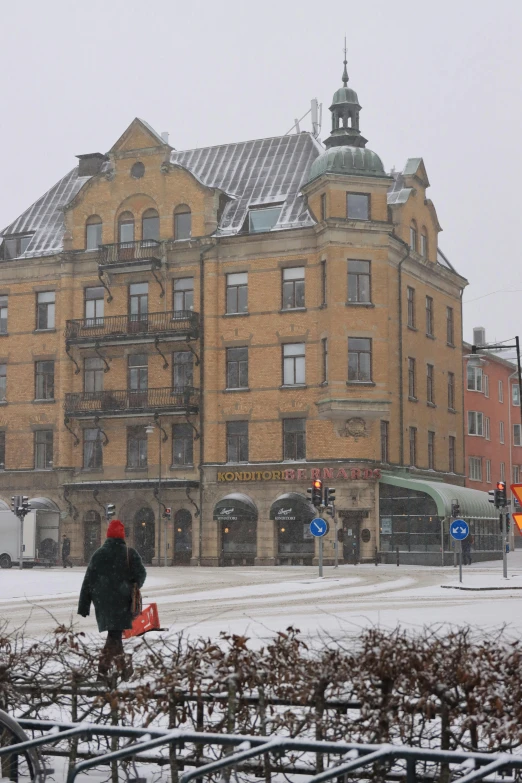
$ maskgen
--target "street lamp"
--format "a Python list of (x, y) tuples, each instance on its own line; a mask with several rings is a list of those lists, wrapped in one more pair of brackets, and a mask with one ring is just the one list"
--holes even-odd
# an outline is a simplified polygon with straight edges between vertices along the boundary
[[(162, 442), (167, 441), (168, 437), (160, 422), (158, 413), (154, 415), (154, 420), (158, 428), (159, 441), (158, 442), (159, 455), (158, 476), (158, 485), (156, 495), (158, 503), (158, 565), (161, 566), (161, 532), (162, 510), (161, 492), (162, 466)], [(164, 529), (163, 534), (164, 542), (164, 566), (167, 567), (167, 521), (164, 517)], [(144, 428), (147, 435), (152, 435), (156, 428), (154, 424), (150, 423)]]

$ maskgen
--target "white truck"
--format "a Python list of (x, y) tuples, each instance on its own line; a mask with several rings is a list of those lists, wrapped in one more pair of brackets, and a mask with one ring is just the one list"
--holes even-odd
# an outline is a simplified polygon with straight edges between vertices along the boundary
[[(36, 565), (49, 566), (54, 565), (58, 562), (59, 552), (58, 534), (59, 530), (56, 515), (35, 510), (27, 514), (24, 520), (23, 531), (23, 563), (25, 567), (32, 567)], [(10, 511), (0, 511), (0, 568), (10, 568), (14, 565), (19, 565), (21, 524), (17, 516)]]

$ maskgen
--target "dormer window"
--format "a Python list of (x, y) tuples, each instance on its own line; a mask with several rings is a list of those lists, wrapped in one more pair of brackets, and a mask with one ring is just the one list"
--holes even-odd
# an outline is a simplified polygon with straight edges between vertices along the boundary
[(410, 247), (412, 251), (417, 252), (417, 226), (415, 222), (416, 221), (412, 221), (410, 228)]
[(347, 193), (347, 218), (354, 220), (370, 220), (370, 196), (367, 194)]
[(91, 215), (86, 222), (86, 250), (97, 250), (99, 245), (102, 243), (102, 223), (101, 218), (97, 215)]
[(282, 206), (273, 206), (275, 207), (254, 208), (249, 211), (249, 233), (254, 233), (270, 231), (276, 224), (280, 216), (282, 210)]
[(26, 250), (32, 238), (32, 234), (28, 235), (4, 238), (4, 260), (11, 260), (20, 257)]

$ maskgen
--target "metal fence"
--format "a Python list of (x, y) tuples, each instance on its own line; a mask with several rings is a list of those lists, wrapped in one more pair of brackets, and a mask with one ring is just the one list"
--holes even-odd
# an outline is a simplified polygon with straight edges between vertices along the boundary
[(161, 254), (160, 251), (160, 242), (156, 240), (149, 239), (108, 244), (99, 246), (100, 258), (100, 265), (104, 266), (114, 264), (119, 264), (136, 261), (146, 261), (153, 260), (159, 262)]
[(135, 337), (153, 337), (165, 335), (174, 337), (179, 336), (197, 337), (198, 331), (198, 313), (183, 310), (135, 315), (120, 315), (71, 320), (66, 321), (65, 336), (67, 340), (72, 343), (111, 340), (128, 340)]
[(109, 390), (89, 392), (65, 393), (65, 414), (70, 417), (89, 416), (98, 414), (123, 415), (161, 410), (196, 412), (199, 404), (199, 390), (191, 386), (178, 387), (152, 388), (140, 390)]

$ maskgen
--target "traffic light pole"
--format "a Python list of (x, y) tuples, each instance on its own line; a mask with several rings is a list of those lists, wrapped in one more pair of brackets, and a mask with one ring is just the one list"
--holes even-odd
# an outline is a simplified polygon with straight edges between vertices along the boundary
[(338, 567), (338, 563), (339, 559), (338, 554), (339, 545), (338, 534), (338, 523), (336, 509), (334, 504), (333, 506), (333, 517), (334, 521), (335, 539), (334, 538), (335, 544), (335, 553), (334, 568), (337, 569)]
[(504, 508), (500, 512), (500, 517), (502, 533), (503, 560), (503, 578), (507, 580), (507, 514)]

